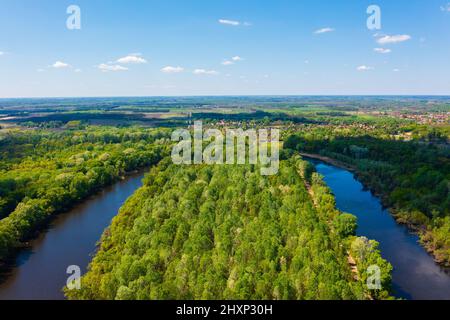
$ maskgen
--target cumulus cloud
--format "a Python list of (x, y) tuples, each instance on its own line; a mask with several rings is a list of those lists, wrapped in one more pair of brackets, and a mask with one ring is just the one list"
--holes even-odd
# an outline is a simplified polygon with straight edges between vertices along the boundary
[(236, 61), (241, 61), (244, 59), (239, 56), (235, 56), (231, 58), (233, 59), (231, 60)]
[(314, 32), (316, 34), (320, 34), (327, 33), (335, 31), (335, 29), (328, 27), (323, 28), (319, 29)]
[(163, 68), (162, 67), (161, 72), (171, 74), (176, 73), (180, 73), (184, 71), (184, 68), (179, 66), (176, 67), (172, 66), (167, 66)]
[(105, 64), (103, 63), (97, 66), (97, 68), (103, 72), (111, 72), (126, 71), (129, 69), (125, 67), (124, 66), (111, 64)]
[(359, 66), (357, 68), (358, 71), (367, 71), (374, 70), (374, 68), (369, 66), (363, 65)]
[(70, 67), (70, 65), (64, 62), (60, 61), (56, 61), (52, 66), (53, 68), (60, 69), (66, 68)]
[(397, 68), (393, 69), (393, 72), (397, 72), (401, 71)]
[(408, 35), (386, 35), (381, 37), (376, 41), (380, 44), (394, 44), (410, 40), (412, 36)]
[(222, 65), (228, 66), (229, 65), (233, 65), (234, 63), (235, 62), (228, 60), (226, 60), (222, 62)]
[(147, 60), (140, 56), (140, 54), (130, 54), (117, 60), (116, 62), (122, 64), (143, 64), (147, 63)]
[(196, 75), (217, 75), (218, 73), (217, 71), (213, 70), (197, 69), (196, 69), (192, 72)]
[(0, 51), (0, 56), (4, 55), (5, 53), (2, 51)]
[(385, 54), (390, 53), (391, 51), (391, 49), (381, 48), (374, 48), (374, 51), (378, 53)]

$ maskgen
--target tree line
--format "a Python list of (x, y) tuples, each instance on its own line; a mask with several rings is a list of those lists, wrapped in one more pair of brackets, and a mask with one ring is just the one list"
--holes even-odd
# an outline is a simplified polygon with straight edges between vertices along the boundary
[(334, 128), (311, 128), (311, 130), (298, 131), (285, 139), (284, 147), (291, 152), (297, 151), (320, 154), (354, 167), (356, 169), (358, 178), (374, 192), (382, 198), (385, 205), (389, 206), (399, 222), (407, 224), (418, 231), (425, 246), (434, 253), (436, 260), (450, 266), (450, 149), (446, 146), (420, 141), (406, 141), (394, 139), (382, 130), (375, 130), (370, 133), (365, 131), (338, 130)]
[[(279, 174), (274, 176), (262, 176), (257, 165), (208, 166), (204, 165), (178, 166), (165, 159), (146, 176), (144, 185), (127, 201), (102, 237), (100, 248), (89, 267), (89, 271), (82, 279), (81, 290), (65, 290), (67, 298), (74, 299), (251, 299), (366, 299), (371, 296), (389, 298), (390, 265), (383, 260), (373, 243), (360, 247), (371, 254), (358, 256), (363, 276), (365, 264), (380, 263), (384, 276), (382, 289), (370, 293), (362, 277), (356, 282), (348, 264), (348, 251), (355, 240), (356, 218), (336, 211), (333, 197), (317, 173), (303, 174), (311, 171), (306, 162), (295, 156), (282, 161)], [(307, 184), (314, 190), (314, 198), (308, 193)]]
[(160, 130), (147, 130), (135, 128), (123, 129), (90, 127), (85, 130), (67, 130), (60, 132), (40, 130), (27, 131), (17, 130), (2, 134), (0, 141), (0, 261), (4, 261), (25, 241), (36, 234), (56, 214), (67, 210), (92, 194), (113, 183), (131, 171), (157, 164), (168, 152), (163, 139), (169, 138), (168, 133)]

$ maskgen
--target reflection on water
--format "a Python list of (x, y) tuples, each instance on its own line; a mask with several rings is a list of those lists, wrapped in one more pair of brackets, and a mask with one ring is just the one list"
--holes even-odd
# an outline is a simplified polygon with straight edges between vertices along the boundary
[(125, 180), (120, 182), (81, 204), (69, 212), (58, 216), (50, 226), (48, 232), (42, 232), (40, 236), (31, 242), (29, 248), (21, 251), (15, 259), (14, 266), (0, 287), (0, 300), (33, 299), (43, 300), (52, 299), (64, 299), (62, 289), (66, 282), (68, 276), (66, 272), (68, 265), (78, 265), (84, 274), (96, 248), (96, 244), (100, 238), (105, 228), (109, 226), (112, 218), (117, 214), (119, 209), (128, 197), (132, 195), (135, 190), (139, 188), (144, 174), (140, 173), (132, 176)]
[(379, 199), (364, 189), (362, 184), (354, 178), (353, 174), (348, 171), (314, 160), (310, 161), (316, 165), (317, 171), (324, 176), (326, 182), (335, 195), (338, 209), (345, 212), (351, 213), (358, 217), (358, 235), (378, 240), (382, 254), (394, 267), (393, 276), (393, 287), (395, 296), (408, 299), (450, 299), (450, 277), (444, 270), (435, 263), (433, 259), (419, 243), (418, 236), (410, 233), (407, 228), (396, 223), (389, 211), (383, 208)]
[[(95, 250), (95, 246), (101, 235), (125, 200), (140, 186), (143, 174), (139, 174), (119, 183), (80, 205), (72, 211), (57, 217), (47, 232), (42, 233), (40, 237), (32, 242), (29, 249), (23, 251), (17, 256), (14, 267), (4, 283), (0, 285), (0, 299), (64, 299), (61, 289), (65, 284), (67, 279), (66, 268), (70, 265), (78, 265), (85, 272)], [(397, 224), (387, 210), (383, 209), (379, 200), (369, 192), (364, 190), (362, 184), (355, 179), (352, 173), (314, 160), (316, 167), (335, 194), (338, 208), (343, 211), (357, 215), (359, 222), (358, 234), (378, 241), (384, 257), (394, 266), (393, 283), (396, 296), (409, 299), (450, 299), (450, 277), (441, 269), (418, 243), (418, 237), (409, 233), (406, 228)]]

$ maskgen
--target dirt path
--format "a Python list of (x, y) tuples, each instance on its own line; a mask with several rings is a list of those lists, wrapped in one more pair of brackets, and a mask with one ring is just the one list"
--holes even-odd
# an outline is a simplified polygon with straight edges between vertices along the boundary
[[(349, 264), (353, 277), (354, 281), (358, 281), (359, 279), (359, 274), (356, 262), (349, 252), (347, 254), (348, 265)], [(305, 184), (305, 186), (310, 196), (313, 203), (314, 207), (318, 207), (314, 196), (314, 192), (311, 186), (304, 178), (303, 174), (302, 174), (298, 170), (298, 174), (302, 177)], [(320, 159), (320, 160), (325, 161), (325, 160)], [(308, 156), (311, 158), (313, 157)]]

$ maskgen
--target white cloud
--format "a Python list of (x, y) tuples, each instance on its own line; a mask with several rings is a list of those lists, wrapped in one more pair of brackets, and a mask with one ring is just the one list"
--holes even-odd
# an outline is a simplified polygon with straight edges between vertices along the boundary
[(402, 42), (407, 41), (411, 39), (411, 36), (407, 35), (395, 35), (389, 36), (391, 35), (386, 35), (381, 37), (376, 41), (380, 44), (393, 44)]
[(0, 51), (0, 56), (4, 55), (5, 53), (2, 51)]
[(235, 64), (235, 62), (243, 61), (244, 59), (242, 57), (238, 56), (235, 56), (230, 59), (226, 60), (224, 60), (221, 64), (226, 66)]
[(449, 12), (450, 14), (450, 2), (448, 3), (444, 6), (442, 6), (440, 7), (441, 11), (445, 12)]
[(218, 73), (217, 71), (213, 70), (197, 69), (196, 69), (192, 72), (196, 75), (217, 75)]
[(70, 66), (70, 65), (64, 62), (60, 61), (56, 61), (52, 66), (54, 68), (60, 69), (65, 68), (71, 67)]
[(400, 70), (396, 68), (392, 70), (394, 71), (392, 72), (399, 72)]
[(179, 66), (176, 67), (172, 66), (167, 66), (163, 68), (162, 67), (161, 72), (171, 74), (176, 73), (180, 73), (184, 71), (184, 68)]
[(314, 33), (317, 34), (321, 34), (335, 31), (335, 29), (328, 27), (324, 28), (322, 28), (315, 31)]
[(82, 71), (82, 70), (78, 68), (73, 71), (76, 73), (81, 73)]
[(122, 71), (126, 71), (129, 69), (120, 65), (104, 64), (105, 63), (98, 65), (97, 68), (103, 72), (107, 72), (111, 71), (112, 72)]
[(374, 48), (374, 51), (378, 53), (385, 54), (389, 53), (393, 50), (390, 49), (380, 48)]
[(238, 26), (242, 23), (240, 21), (224, 19), (220, 19), (217, 21), (221, 24), (233, 26)]
[(116, 61), (117, 63), (126, 64), (144, 64), (148, 62), (138, 54), (131, 54), (127, 56), (121, 58)]
[(359, 66), (357, 68), (358, 71), (365, 71), (374, 70), (374, 68), (369, 66), (363, 65)]

